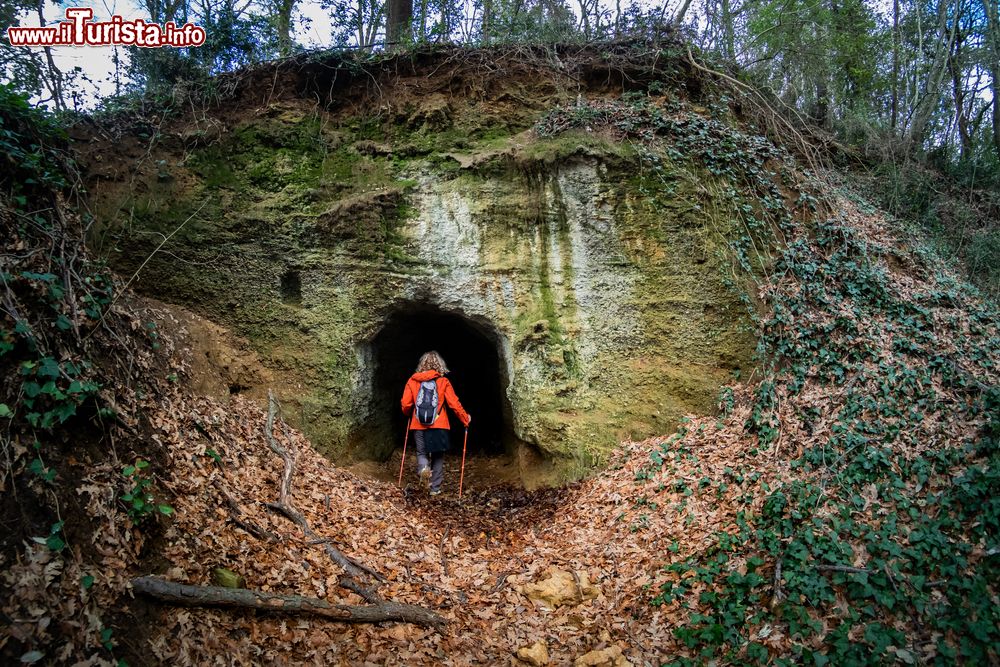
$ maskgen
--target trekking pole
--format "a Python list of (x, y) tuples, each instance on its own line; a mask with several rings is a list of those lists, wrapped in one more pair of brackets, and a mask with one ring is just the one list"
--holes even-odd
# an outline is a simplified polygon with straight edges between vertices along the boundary
[(464, 479), (464, 469), (469, 428), (467, 425), (465, 429), (465, 434), (463, 444), (463, 450), (461, 467), (460, 480), (459, 499), (461, 499)]
[(408, 434), (410, 427), (410, 421), (408, 418), (407, 422), (406, 431), (404, 438), (404, 443), (402, 456), (398, 481), (398, 485), (401, 486), (401, 484), (405, 462), (405, 457), (406, 449), (408, 438)]

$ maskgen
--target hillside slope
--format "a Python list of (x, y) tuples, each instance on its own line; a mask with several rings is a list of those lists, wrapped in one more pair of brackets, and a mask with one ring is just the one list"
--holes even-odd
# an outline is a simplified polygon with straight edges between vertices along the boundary
[[(207, 397), (193, 392), (191, 342), (168, 308), (143, 303), (117, 288), (95, 311), (74, 310), (70, 289), (52, 290), (58, 273), (27, 264), (52, 251), (49, 239), (66, 237), (70, 257), (86, 257), (79, 232), (51, 228), (69, 184), (54, 182), (4, 198), (5, 226), (19, 230), (3, 248), (8, 295), (3, 322), (6, 436), (4, 521), (18, 529), (3, 545), (3, 656), (10, 660), (201, 664), (225, 658), (233, 663), (474, 664), (517, 662), (516, 652), (542, 642), (551, 664), (773, 663), (996, 663), (1000, 636), (997, 599), (1000, 499), (1000, 334), (996, 310), (906, 231), (827, 173), (804, 168), (811, 152), (797, 157), (756, 133), (750, 100), (706, 73), (695, 76), (681, 49), (670, 58), (644, 51), (642, 75), (615, 79), (631, 92), (620, 96), (601, 83), (551, 109), (541, 102), (517, 132), (520, 147), (498, 159), (473, 150), (502, 173), (538, 167), (530, 152), (538, 146), (555, 171), (568, 156), (631, 167), (643, 176), (631, 181), (653, 216), (684, 196), (704, 226), (721, 228), (713, 270), (744, 308), (758, 344), (752, 371), (722, 385), (717, 404), (686, 415), (675, 434), (621, 444), (605, 455), (605, 468), (570, 486), (531, 493), (510, 487), (474, 488), (463, 497), (425, 498), (409, 475), (403, 488), (336, 468), (261, 400), (262, 394)], [(307, 615), (173, 607), (130, 595), (131, 580), (150, 573), (176, 583), (210, 585), (221, 566), (238, 574), (248, 589), (361, 605), (380, 599), (419, 605), (442, 615), (446, 626), (346, 624)], [(93, 402), (79, 401), (74, 414), (31, 417), (31, 393), (62, 403), (84, 387), (63, 374), (81, 358), (92, 361)], [(308, 533), (266, 505), (279, 502), (286, 466), (274, 449), (294, 454), (290, 499), (310, 526)], [(21, 150), (44, 157), (51, 155), (22, 109)], [(329, 545), (378, 574), (355, 573), (330, 559)], [(43, 353), (23, 321), (61, 341)], [(13, 189), (63, 165), (9, 180)], [(31, 212), (42, 210), (42, 232), (31, 233)], [(255, 381), (277, 383), (270, 368)], [(106, 339), (101, 354), (86, 344)]]

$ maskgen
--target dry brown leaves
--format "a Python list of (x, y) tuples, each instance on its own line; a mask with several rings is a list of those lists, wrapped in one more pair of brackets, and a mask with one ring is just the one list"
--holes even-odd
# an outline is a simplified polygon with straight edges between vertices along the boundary
[[(770, 456), (756, 457), (754, 481), (733, 482), (726, 469), (736, 468), (756, 442), (743, 432), (754, 386), (734, 386), (735, 409), (724, 421), (692, 415), (686, 422), (685, 446), (696, 456), (650, 467), (650, 456), (666, 439), (624, 443), (605, 472), (560, 493), (538, 493), (512, 513), (494, 512), (490, 492), (471, 494), (466, 502), (420, 500), (388, 483), (358, 477), (324, 460), (294, 429), (275, 429), (279, 441), (299, 454), (293, 489), (294, 502), (318, 534), (388, 578), (379, 591), (384, 598), (433, 608), (451, 621), (442, 631), (393, 624), (351, 626), (314, 618), (199, 609), (159, 608), (149, 645), (154, 660), (168, 664), (419, 664), (452, 665), (511, 663), (517, 650), (543, 640), (555, 665), (567, 665), (587, 652), (618, 644), (633, 664), (655, 664), (684, 651), (671, 634), (687, 617), (677, 606), (653, 607), (649, 601), (669, 575), (662, 568), (708, 548), (719, 531), (730, 529), (737, 511), (759, 512), (764, 481), (773, 487), (791, 475), (786, 460), (829, 436), (837, 390), (809, 384), (795, 397), (778, 392), (782, 430)], [(153, 558), (139, 559), (144, 533), (131, 525), (114, 499), (118, 462), (91, 467), (77, 491), (100, 527), (91, 538), (103, 561), (86, 565), (76, 557), (56, 559), (41, 545), (28, 545), (18, 563), (3, 563), (5, 580), (16, 594), (2, 609), (13, 621), (7, 632), (22, 638), (62, 632), (68, 639), (59, 658), (98, 663), (99, 609), (113, 608), (131, 576), (155, 573), (186, 584), (210, 584), (212, 568), (223, 566), (245, 576), (247, 588), (322, 597), (335, 602), (364, 603), (358, 596), (338, 586), (341, 571), (291, 523), (263, 506), (277, 499), (281, 460), (269, 450), (264, 437), (265, 414), (261, 406), (237, 396), (229, 404), (191, 396), (173, 387), (143, 406), (155, 440), (164, 445), (171, 461), (157, 480), (177, 512)], [(551, 609), (517, 591), (553, 568), (583, 572), (599, 591), (595, 599)], [(884, 221), (862, 214), (844, 201), (849, 221), (874, 244), (891, 246)], [(925, 430), (929, 437), (961, 437), (978, 427), (941, 413)], [(918, 283), (904, 270), (892, 272), (895, 287), (904, 295)], [(723, 479), (729, 482), (724, 492), (686, 494), (682, 487), (698, 488), (704, 478), (714, 490)], [(795, 413), (814, 407), (820, 416), (805, 430)], [(776, 652), (788, 647), (788, 639), (777, 633), (763, 638)], [(87, 574), (97, 578), (90, 591), (74, 584)], [(252, 536), (239, 522), (277, 540)]]
[[(608, 471), (561, 494), (538, 494), (546, 517), (529, 510), (494, 516), (485, 530), (480, 511), (488, 511), (488, 493), (474, 497), (477, 504), (416, 502), (392, 484), (358, 477), (335, 467), (315, 452), (300, 434), (288, 428), (276, 433), (283, 446), (294, 448), (299, 454), (293, 499), (317, 533), (388, 578), (380, 592), (387, 599), (432, 607), (450, 620), (442, 632), (406, 626), (345, 626), (322, 620), (191, 609), (165, 611), (154, 645), (156, 658), (169, 663), (202, 664), (224, 657), (238, 664), (269, 662), (372, 664), (490, 664), (509, 661), (518, 648), (545, 640), (554, 664), (565, 664), (610, 642), (624, 646), (626, 656), (637, 664), (657, 662), (675, 651), (671, 631), (682, 618), (651, 607), (648, 599), (661, 581), (663, 564), (709, 545), (711, 535), (730, 523), (739, 505), (733, 501), (743, 490), (734, 484), (724, 499), (689, 497), (683, 514), (677, 507), (684, 494), (671, 490), (676, 477), (662, 471), (639, 484), (635, 474), (649, 465), (649, 454), (662, 440), (626, 444)], [(258, 405), (237, 397), (228, 407), (204, 398), (174, 397), (153, 420), (171, 454), (173, 469), (168, 483), (177, 512), (162, 548), (167, 578), (187, 583), (210, 584), (212, 568), (223, 565), (245, 576), (249, 589), (317, 596), (358, 605), (364, 601), (338, 586), (339, 569), (291, 523), (263, 507), (277, 498), (281, 461), (268, 450), (263, 433), (265, 414)], [(694, 419), (689, 426), (705, 436), (698, 454), (702, 474), (720, 479), (736, 454), (749, 445), (736, 426), (746, 418), (744, 406), (720, 428), (713, 419)], [(540, 579), (550, 567), (582, 571), (600, 589), (596, 599), (550, 609), (517, 591), (525, 584)], [(237, 501), (242, 520), (281, 537), (276, 544), (252, 536), (233, 522), (227, 496)], [(657, 512), (644, 511), (639, 498), (659, 505)], [(767, 476), (783, 474), (777, 463)], [(209, 449), (222, 457), (219, 465), (209, 454)], [(442, 534), (448, 531), (442, 560)]]

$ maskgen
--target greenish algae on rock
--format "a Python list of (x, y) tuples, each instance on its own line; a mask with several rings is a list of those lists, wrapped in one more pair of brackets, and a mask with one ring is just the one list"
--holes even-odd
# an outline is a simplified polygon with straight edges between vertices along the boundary
[[(421, 304), (464, 316), (497, 344), (511, 429), (519, 442), (533, 444), (555, 463), (556, 478), (569, 479), (600, 463), (619, 440), (669, 433), (685, 413), (711, 411), (720, 386), (748, 363), (755, 343), (740, 298), (725, 283), (724, 226), (708, 221), (698, 205), (706, 196), (695, 175), (668, 164), (655, 178), (644, 176), (641, 160), (631, 149), (582, 133), (544, 139), (502, 127), (479, 131), (477, 140), (461, 137), (434, 113), (415, 131), (379, 130), (362, 121), (334, 123), (322, 113), (284, 103), (223, 132), (214, 144), (163, 157), (167, 178), (146, 178), (140, 186), (101, 185), (98, 236), (117, 240), (111, 262), (121, 273), (132, 274), (166, 235), (173, 233), (166, 253), (155, 253), (139, 275), (139, 289), (166, 301), (185, 305), (245, 337), (283, 385), (275, 387), (290, 419), (329, 457), (388, 456), (394, 446), (386, 399), (374, 395), (371, 341), (395, 310)], [(441, 124), (443, 134), (430, 140), (426, 123)]]

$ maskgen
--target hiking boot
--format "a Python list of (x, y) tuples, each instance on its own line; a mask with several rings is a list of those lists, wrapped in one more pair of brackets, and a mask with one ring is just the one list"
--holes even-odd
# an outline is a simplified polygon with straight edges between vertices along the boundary
[(437, 496), (441, 494), (443, 490), (439, 489), (431, 489), (430, 492), (430, 496)]
[(424, 487), (429, 489), (430, 485), (432, 472), (429, 467), (425, 467), (418, 472), (421, 482)]

